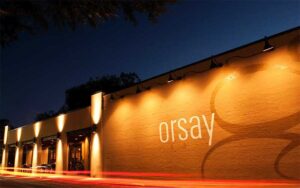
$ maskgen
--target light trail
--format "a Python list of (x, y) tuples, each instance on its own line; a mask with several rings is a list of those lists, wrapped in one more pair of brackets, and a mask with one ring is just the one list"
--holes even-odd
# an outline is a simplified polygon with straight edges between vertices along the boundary
[(273, 187), (300, 187), (300, 180), (202, 180), (196, 179), (190, 180), (194, 177), (195, 178), (196, 174), (174, 174), (162, 173), (118, 172), (101, 172), (101, 174), (105, 176), (101, 178), (94, 178), (88, 177), (90, 171), (63, 171), (62, 174), (55, 174), (55, 170), (50, 173), (47, 173), (43, 170), (36, 170), (33, 174), (30, 170), (32, 169), (14, 168), (7, 168), (0, 170), (0, 175), (5, 177), (16, 178), (24, 179), (24, 181), (28, 180), (41, 181), (47, 181), (57, 183), (69, 184), (86, 185), (99, 185), (133, 186), (140, 187), (144, 186), (157, 187), (188, 187), (186, 188), (199, 187), (213, 186), (224, 187), (264, 187), (268, 186)]

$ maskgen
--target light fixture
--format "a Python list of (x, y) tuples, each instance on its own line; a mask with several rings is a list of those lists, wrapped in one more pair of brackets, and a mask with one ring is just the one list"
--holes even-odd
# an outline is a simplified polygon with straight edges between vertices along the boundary
[(93, 134), (97, 132), (97, 125), (95, 124), (94, 123), (91, 127), (91, 133), (93, 133)]
[(35, 143), (37, 143), (37, 138), (35, 136), (33, 139), (33, 143), (37, 144)]
[(266, 52), (270, 51), (274, 49), (274, 46), (271, 45), (268, 40), (268, 37), (265, 37), (264, 39), (265, 45), (264, 43), (264, 47), (262, 51), (265, 52)]
[(174, 81), (174, 79), (171, 74), (169, 74), (168, 81), (166, 82), (170, 83)]
[(222, 67), (224, 65), (221, 63), (216, 63), (213, 58), (211, 60), (210, 69)]
[(59, 132), (57, 132), (57, 140), (60, 140), (61, 138), (61, 133)]

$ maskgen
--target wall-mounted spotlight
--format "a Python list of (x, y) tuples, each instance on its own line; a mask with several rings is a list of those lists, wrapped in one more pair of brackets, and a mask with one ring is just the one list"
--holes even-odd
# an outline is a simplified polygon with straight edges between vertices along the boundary
[(35, 136), (33, 139), (33, 143), (37, 144), (35, 143), (37, 143), (37, 138)]
[(269, 51), (274, 50), (274, 46), (271, 45), (268, 40), (268, 37), (265, 37), (264, 39), (265, 45), (264, 43), (264, 47), (262, 51), (264, 52), (268, 52)]
[(167, 83), (170, 83), (174, 81), (174, 79), (170, 73), (168, 79)]
[(216, 63), (213, 58), (211, 60), (210, 69), (222, 67), (224, 65), (221, 63)]
[(59, 132), (57, 132), (57, 140), (60, 140), (61, 138), (61, 133)]
[(17, 140), (15, 144), (16, 146), (17, 148), (19, 146), (19, 142)]
[(95, 124), (94, 123), (91, 127), (91, 133), (93, 133), (93, 134), (97, 132), (97, 125)]

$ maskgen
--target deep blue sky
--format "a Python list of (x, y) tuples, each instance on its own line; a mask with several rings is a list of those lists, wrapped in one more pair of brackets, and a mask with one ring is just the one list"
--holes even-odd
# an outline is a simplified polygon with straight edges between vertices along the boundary
[(167, 12), (160, 17), (157, 24), (150, 24), (144, 16), (137, 27), (121, 19), (117, 19), (112, 22), (108, 22), (96, 28), (84, 27), (79, 28), (75, 31), (54, 29), (37, 36), (23, 36), (20, 40), (1, 50), (0, 83), (1, 90), (0, 111), (0, 118), (7, 118), (17, 127), (33, 121), (37, 113), (57, 109), (64, 104), (64, 90), (88, 81), (90, 77), (134, 71), (143, 79), (189, 64), (193, 62), (256, 40), (268, 35), (272, 35), (300, 25), (299, 11), (300, 7), (300, 1), (294, 0), (273, 1), (269, 0), (261, 1), (257, 0), (247, 1), (199, 1), (180, 2), (169, 7)]

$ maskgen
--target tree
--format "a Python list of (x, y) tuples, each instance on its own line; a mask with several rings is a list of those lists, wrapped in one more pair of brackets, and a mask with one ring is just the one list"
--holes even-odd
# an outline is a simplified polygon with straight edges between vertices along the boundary
[(71, 88), (66, 91), (65, 104), (66, 105), (68, 110), (71, 110), (88, 106), (91, 104), (91, 95), (96, 92), (101, 91), (106, 92), (104, 93), (109, 93), (129, 87), (141, 81), (136, 73), (122, 73), (118, 76), (114, 75), (107, 75), (100, 78), (91, 79), (86, 83), (76, 87)]
[(1, 46), (3, 47), (18, 39), (20, 32), (27, 32), (31, 34), (34, 34), (43, 30), (47, 30), (50, 24), (51, 25), (62, 27), (68, 26), (74, 30), (78, 25), (87, 24), (96, 27), (97, 25), (118, 17), (122, 14), (125, 19), (134, 24), (137, 24), (137, 20), (135, 14), (137, 12), (148, 15), (147, 16), (150, 22), (155, 22), (162, 13), (166, 11), (166, 5), (175, 2), (175, 0), (39, 0), (41, 1), (33, 0), (2, 0), (0, 3), (0, 29), (1, 39), (0, 37)]
[(96, 77), (97, 78), (92, 78), (84, 84), (66, 90), (65, 95), (65, 103), (57, 112), (51, 111), (46, 112), (37, 114), (34, 121), (39, 121), (54, 117), (61, 113), (65, 113), (68, 111), (86, 107), (91, 105), (91, 95), (96, 92), (101, 91), (106, 93), (110, 93), (116, 91), (129, 87), (136, 84), (136, 83), (140, 82), (140, 79), (136, 73), (129, 72), (131, 73), (122, 73), (119, 75), (107, 75), (100, 78)]
[(51, 111), (40, 113), (38, 113), (35, 118), (35, 121), (39, 121), (47, 119), (53, 117), (57, 115), (58, 114), (53, 111), (53, 110), (49, 110)]

